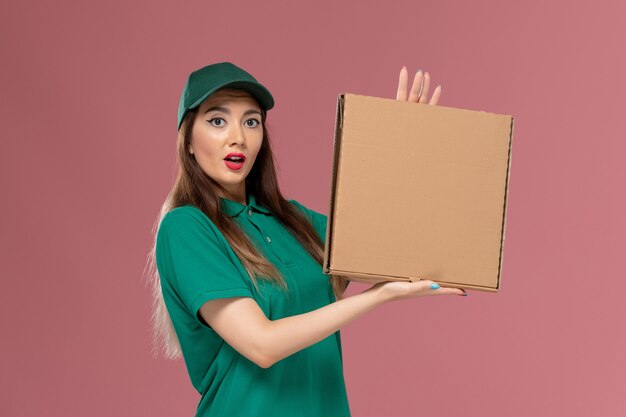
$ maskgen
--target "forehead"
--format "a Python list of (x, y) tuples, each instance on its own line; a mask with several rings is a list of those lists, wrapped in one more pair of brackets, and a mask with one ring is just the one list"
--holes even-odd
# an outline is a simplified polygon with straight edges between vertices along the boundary
[(211, 106), (218, 105), (218, 104), (235, 103), (245, 104), (256, 109), (261, 110), (255, 98), (249, 93), (243, 90), (228, 88), (223, 88), (214, 93), (201, 103), (200, 108), (201, 111)]

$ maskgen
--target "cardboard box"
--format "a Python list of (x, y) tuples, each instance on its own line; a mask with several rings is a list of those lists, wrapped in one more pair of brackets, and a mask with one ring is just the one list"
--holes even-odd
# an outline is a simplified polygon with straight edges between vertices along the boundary
[(331, 193), (323, 271), (363, 282), (433, 280), (445, 286), (495, 292), (500, 288), (513, 125), (513, 116), (345, 93), (338, 96)]

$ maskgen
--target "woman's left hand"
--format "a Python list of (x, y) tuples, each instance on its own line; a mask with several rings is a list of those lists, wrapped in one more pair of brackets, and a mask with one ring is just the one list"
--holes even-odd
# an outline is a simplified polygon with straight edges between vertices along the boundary
[(421, 69), (415, 75), (412, 86), (410, 90), (407, 89), (408, 85), (408, 71), (405, 65), (403, 66), (400, 72), (399, 81), (396, 99), (404, 101), (434, 105), (438, 103), (441, 93), (441, 85), (437, 86), (434, 91), (430, 100), (431, 101), (427, 101), (428, 92), (430, 85), (430, 76), (428, 72), (422, 73)]

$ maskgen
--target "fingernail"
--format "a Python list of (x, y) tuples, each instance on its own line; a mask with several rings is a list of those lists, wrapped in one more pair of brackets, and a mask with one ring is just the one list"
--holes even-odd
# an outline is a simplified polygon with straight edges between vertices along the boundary
[(418, 71), (418, 73), (422, 73), (422, 69), (418, 69), (417, 73)]
[(431, 290), (432, 289), (437, 289), (441, 287), (436, 283), (434, 283), (430, 285)]
[(464, 294), (458, 294), (461, 296), (466, 296), (469, 294), (463, 290), (462, 289), (463, 293)]

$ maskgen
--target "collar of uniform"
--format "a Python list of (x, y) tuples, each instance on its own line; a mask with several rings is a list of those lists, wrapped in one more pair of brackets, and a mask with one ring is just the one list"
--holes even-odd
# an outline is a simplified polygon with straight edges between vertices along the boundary
[(266, 213), (271, 213), (268, 209), (258, 203), (255, 198), (251, 193), (248, 197), (248, 207), (238, 202), (222, 197), (220, 197), (222, 209), (231, 217), (235, 217), (240, 214), (245, 209), (251, 208), (256, 211)]

